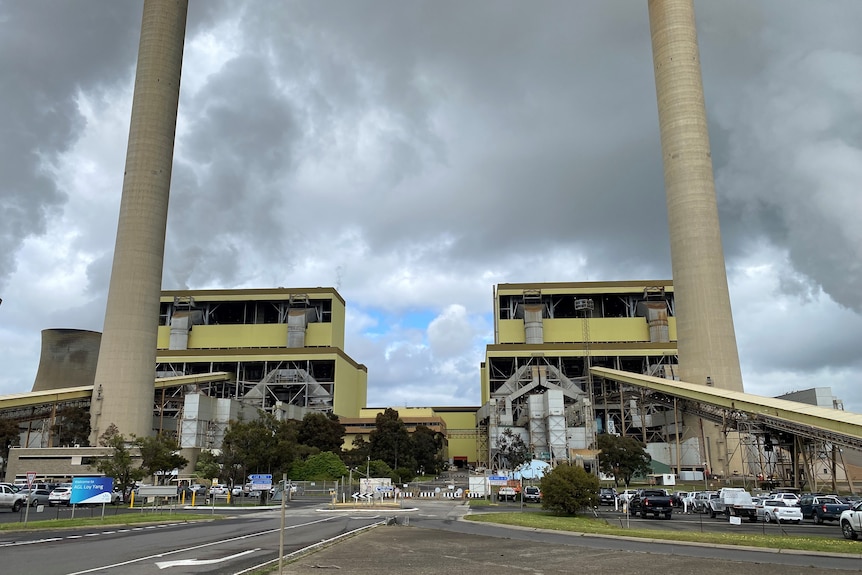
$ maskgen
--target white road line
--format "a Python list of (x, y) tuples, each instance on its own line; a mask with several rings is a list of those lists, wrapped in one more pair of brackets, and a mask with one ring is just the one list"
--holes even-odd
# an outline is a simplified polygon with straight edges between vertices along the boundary
[(32, 540), (28, 541), (12, 542), (4, 543), (0, 544), (0, 547), (7, 547), (20, 546), (41, 543), (57, 541), (62, 540), (62, 538), (45, 538), (47, 539)]
[[(126, 561), (92, 568), (85, 570), (67, 574), (68, 575), (81, 575), (96, 572), (163, 557), (171, 555), (222, 544), (233, 541), (237, 541), (278, 532), (280, 528), (276, 528), (260, 532), (212, 542), (190, 547), (142, 557)], [(294, 529), (333, 520), (336, 517), (328, 517), (326, 518), (292, 526), (285, 527), (285, 530)]]
[(256, 548), (254, 549), (248, 550), (229, 556), (218, 559), (202, 560), (194, 559), (160, 562), (156, 562), (155, 565), (160, 569), (168, 568), (176, 566), (191, 566), (215, 564), (231, 560), (260, 550), (260, 548)]

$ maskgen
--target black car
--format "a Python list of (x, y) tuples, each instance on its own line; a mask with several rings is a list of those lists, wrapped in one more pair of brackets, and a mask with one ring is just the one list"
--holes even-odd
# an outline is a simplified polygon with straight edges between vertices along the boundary
[(599, 494), (599, 505), (614, 505), (617, 497), (617, 493), (615, 488), (601, 488)]

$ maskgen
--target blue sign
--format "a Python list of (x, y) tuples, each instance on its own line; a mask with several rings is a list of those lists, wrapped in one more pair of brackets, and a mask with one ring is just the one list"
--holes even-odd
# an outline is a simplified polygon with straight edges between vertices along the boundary
[(509, 477), (503, 476), (489, 476), (489, 481), (507, 481)]
[(113, 483), (113, 478), (107, 477), (75, 477), (72, 481), (72, 487), (70, 499), (70, 504), (111, 503), (112, 499)]
[(267, 482), (267, 481), (271, 483), (272, 479), (272, 474), (253, 474), (249, 475), (249, 479), (253, 482)]

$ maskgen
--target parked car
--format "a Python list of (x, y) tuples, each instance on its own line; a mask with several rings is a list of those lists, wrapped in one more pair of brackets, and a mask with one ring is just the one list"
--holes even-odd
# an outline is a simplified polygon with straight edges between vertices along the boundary
[(637, 490), (633, 489), (627, 489), (618, 495), (620, 503), (627, 503), (637, 494)]
[(714, 491), (697, 492), (698, 493), (694, 501), (694, 506), (693, 511), (699, 513), (706, 513), (710, 511), (709, 499), (714, 498), (718, 498), (718, 493)]
[(615, 488), (610, 488), (606, 487), (604, 488), (600, 488), (599, 495), (599, 505), (614, 505), (617, 497), (617, 493)]
[(836, 496), (806, 496), (801, 497), (799, 506), (804, 517), (813, 519), (817, 524), (821, 524), (825, 521), (838, 521), (842, 512), (851, 508), (849, 504), (843, 502)]
[(18, 493), (29, 499), (29, 503), (31, 507), (35, 507), (39, 505), (47, 505), (51, 491), (44, 489), (21, 489)]
[(656, 518), (660, 515), (663, 515), (665, 519), (671, 519), (673, 510), (673, 502), (671, 497), (662, 489), (643, 489), (630, 500), (628, 510), (633, 516), (641, 515), (645, 520), (649, 514)]
[(746, 517), (751, 522), (757, 522), (756, 508), (749, 493), (742, 488), (724, 488), (718, 491), (717, 497), (710, 497), (709, 502), (709, 513), (711, 518), (721, 515), (728, 517)]
[(856, 540), (862, 532), (862, 501), (853, 505), (851, 509), (843, 511), (840, 517), (840, 525), (844, 538), (850, 540)]
[(15, 491), (9, 485), (0, 485), (0, 508), (7, 508), (14, 512), (18, 512), (24, 504), (24, 498), (20, 493)]
[(518, 492), (512, 487), (501, 487), (498, 492), (498, 501), (516, 501), (518, 497)]
[(50, 492), (48, 500), (49, 506), (70, 505), (71, 493), (72, 489), (70, 484), (69, 486), (61, 486), (56, 488)]
[(672, 494), (672, 497), (675, 508), (676, 507), (679, 509), (683, 509), (685, 500), (688, 496), (690, 492), (682, 491), (677, 491)]
[(228, 486), (223, 484), (212, 484), (209, 490), (210, 494), (214, 497), (224, 498), (227, 497), (230, 491)]
[(777, 499), (775, 500), (767, 500), (762, 503), (763, 515), (765, 523), (776, 522), (790, 522), (801, 523), (803, 519), (801, 508), (790, 504), (786, 500)]
[(785, 501), (792, 505), (798, 505), (800, 500), (800, 496), (798, 494), (790, 492), (774, 492), (769, 494), (768, 499), (773, 500), (780, 499)]
[(686, 497), (683, 498), (683, 503), (684, 507), (683, 508), (689, 512), (694, 512), (694, 503), (697, 495), (702, 492), (696, 491), (692, 492), (689, 492)]
[(541, 492), (539, 488), (535, 486), (526, 486), (523, 490), (523, 498), (525, 502), (540, 503), (541, 501)]

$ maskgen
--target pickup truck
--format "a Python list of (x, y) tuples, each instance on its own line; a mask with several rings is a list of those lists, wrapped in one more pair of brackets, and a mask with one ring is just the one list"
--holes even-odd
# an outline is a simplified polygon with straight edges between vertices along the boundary
[(654, 490), (645, 489), (640, 491), (629, 501), (628, 506), (629, 513), (636, 517), (639, 513), (645, 519), (650, 513), (656, 518), (661, 514), (667, 519), (672, 518), (673, 506), (673, 502), (671, 497), (663, 490), (653, 489)]
[(718, 515), (723, 515), (727, 517), (747, 517), (749, 522), (757, 522), (756, 507), (749, 493), (741, 488), (724, 488), (718, 491), (718, 497), (708, 499), (710, 517), (714, 518)]
[(840, 516), (839, 522), (844, 538), (850, 540), (857, 540), (862, 532), (862, 502), (857, 502), (851, 509), (843, 511)]
[(506, 500), (515, 501), (518, 499), (518, 493), (515, 488), (511, 487), (501, 487), (498, 492), (498, 501), (508, 501)]
[(539, 487), (533, 486), (525, 486), (523, 492), (523, 498), (525, 502), (541, 503), (541, 492)]
[(25, 499), (26, 495), (16, 491), (11, 487), (7, 485), (0, 485), (0, 508), (4, 508), (11, 509), (12, 512), (17, 512), (22, 508), (25, 503)]
[(825, 521), (838, 521), (842, 513), (851, 508), (850, 504), (843, 502), (835, 496), (803, 496), (800, 500), (799, 507), (800, 507), (804, 518), (812, 518), (817, 524), (821, 524)]

